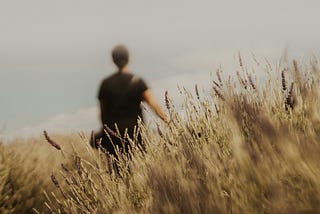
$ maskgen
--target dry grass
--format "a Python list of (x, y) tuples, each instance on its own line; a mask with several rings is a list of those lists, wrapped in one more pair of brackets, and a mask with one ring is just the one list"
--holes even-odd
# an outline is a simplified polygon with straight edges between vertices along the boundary
[(297, 61), (286, 67), (278, 65), (273, 68), (270, 62), (258, 63), (260, 68), (266, 71), (266, 78), (259, 84), (253, 73), (248, 72), (239, 53), (240, 72), (235, 75), (235, 79), (227, 77), (219, 70), (210, 95), (201, 94), (197, 85), (194, 92), (179, 89), (184, 99), (183, 112), (177, 111), (167, 92), (165, 98), (171, 121), (169, 125), (157, 121), (157, 132), (145, 125), (140, 127), (147, 152), (143, 153), (134, 147), (130, 158), (122, 154), (118, 163), (120, 170), (117, 176), (112, 167), (113, 160), (107, 157), (102, 150), (93, 150), (84, 136), (47, 136), (48, 144), (44, 144), (45, 138), (25, 143), (17, 143), (1, 146), (0, 173), (0, 203), (2, 213), (22, 213), (29, 212), (50, 213), (236, 213), (297, 213), (304, 212), (313, 213), (320, 212), (320, 153), (319, 74), (319, 65), (315, 59), (304, 67)]

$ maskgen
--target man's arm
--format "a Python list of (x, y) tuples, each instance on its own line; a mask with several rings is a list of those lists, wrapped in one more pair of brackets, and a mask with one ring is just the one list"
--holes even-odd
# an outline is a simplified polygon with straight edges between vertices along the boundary
[(167, 116), (164, 112), (160, 105), (158, 103), (155, 99), (150, 89), (148, 89), (143, 93), (143, 97), (144, 99), (155, 113), (165, 122), (168, 123), (169, 121), (168, 117)]

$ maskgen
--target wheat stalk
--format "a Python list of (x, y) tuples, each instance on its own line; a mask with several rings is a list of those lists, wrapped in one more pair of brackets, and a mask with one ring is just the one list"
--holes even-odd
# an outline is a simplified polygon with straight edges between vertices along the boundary
[(50, 145), (54, 147), (58, 150), (61, 150), (61, 146), (50, 138), (47, 132), (48, 131), (43, 131), (45, 138)]

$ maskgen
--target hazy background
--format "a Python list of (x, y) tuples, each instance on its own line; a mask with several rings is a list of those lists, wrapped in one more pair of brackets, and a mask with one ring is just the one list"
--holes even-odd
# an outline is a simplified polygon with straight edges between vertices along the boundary
[(115, 70), (110, 57), (110, 51), (115, 44), (124, 43), (129, 47), (132, 55), (131, 67), (134, 72), (145, 78), (162, 105), (164, 91), (168, 90), (175, 96), (176, 84), (192, 87), (197, 84), (205, 88), (210, 84), (210, 74), (221, 64), (228, 71), (233, 69), (231, 65), (235, 64), (235, 54), (239, 51), (246, 53), (251, 51), (259, 55), (268, 57), (272, 61), (278, 59), (286, 47), (291, 56), (300, 59), (314, 53), (319, 55), (320, 41), (320, 27), (318, 23), (320, 19), (320, 1), (273, 0), (263, 1), (252, 0), (232, 1), (222, 1), (206, 0), (202, 1), (174, 0), (137, 0), (131, 1), (85, 0), (0, 0), (0, 138), (37, 135), (44, 129), (55, 131), (89, 130), (98, 127), (97, 105), (96, 94), (101, 80)]

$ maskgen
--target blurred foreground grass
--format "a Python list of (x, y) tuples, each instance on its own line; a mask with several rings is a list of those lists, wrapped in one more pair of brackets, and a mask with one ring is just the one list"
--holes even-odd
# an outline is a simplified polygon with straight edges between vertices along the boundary
[[(61, 147), (61, 151), (47, 144), (44, 137), (23, 142), (18, 141), (0, 146), (0, 213), (163, 213), (320, 213), (320, 151), (319, 76), (320, 72), (318, 60), (314, 58), (304, 65), (300, 65), (297, 61), (283, 65), (273, 65), (260, 63), (255, 60), (257, 69), (263, 70), (266, 75), (262, 82), (258, 83), (253, 72), (249, 72), (239, 56), (239, 71), (232, 77), (228, 76), (220, 69), (216, 72), (209, 95), (201, 94), (197, 85), (194, 92), (179, 89), (184, 99), (182, 111), (178, 111), (167, 93), (165, 99), (171, 121), (169, 125), (156, 120), (156, 131), (147, 125), (140, 126), (147, 152), (142, 154), (138, 148), (133, 147), (131, 159), (124, 155), (119, 159), (120, 173), (116, 175), (112, 167), (112, 160), (101, 149), (93, 150), (89, 145), (88, 136), (84, 134), (63, 136), (48, 136)], [(134, 140), (128, 139), (134, 145)]]

